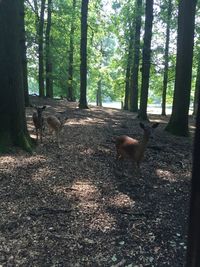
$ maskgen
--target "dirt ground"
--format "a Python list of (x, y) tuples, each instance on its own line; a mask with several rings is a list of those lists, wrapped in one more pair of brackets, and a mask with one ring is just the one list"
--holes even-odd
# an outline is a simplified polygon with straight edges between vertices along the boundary
[[(97, 267), (137, 267), (162, 267), (166, 266), (175, 267), (184, 266), (186, 249), (186, 241), (192, 157), (192, 138), (180, 138), (172, 136), (163, 130), (169, 118), (156, 115), (150, 115), (150, 121), (161, 123), (155, 131), (154, 137), (149, 143), (141, 169), (141, 177), (135, 173), (130, 162), (116, 162), (116, 155), (115, 146), (112, 141), (113, 137), (124, 134), (140, 139), (143, 133), (135, 114), (115, 109), (93, 107), (87, 110), (78, 110), (76, 103), (69, 103), (65, 100), (40, 100), (36, 97), (31, 97), (33, 104), (47, 105), (44, 116), (66, 111), (68, 117), (61, 135), (61, 150), (46, 131), (42, 145), (40, 141), (32, 155), (19, 150), (13, 151), (0, 157), (0, 266), (23, 266), (46, 267), (50, 266), (63, 267)], [(33, 108), (27, 108), (27, 115), (28, 125), (31, 136), (35, 138), (35, 132), (32, 121)], [(195, 131), (191, 120), (191, 132)]]

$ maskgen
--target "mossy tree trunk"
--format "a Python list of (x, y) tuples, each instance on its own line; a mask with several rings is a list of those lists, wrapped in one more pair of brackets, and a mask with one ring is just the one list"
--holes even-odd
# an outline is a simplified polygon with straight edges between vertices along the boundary
[(88, 8), (89, 0), (82, 0), (81, 13), (81, 40), (80, 57), (81, 61), (80, 68), (80, 95), (79, 108), (86, 109), (88, 108), (87, 103), (87, 31), (88, 27), (87, 22), (88, 12)]
[(1, 0), (0, 5), (0, 122), (0, 152), (5, 151), (12, 146), (18, 146), (30, 151), (31, 149), (31, 143), (26, 124), (24, 98), (23, 86), (22, 63), (20, 41), (20, 27), (19, 4), (19, 0)]
[(145, 16), (145, 26), (144, 41), (143, 48), (142, 69), (142, 80), (141, 89), (140, 104), (140, 108), (138, 116), (141, 120), (148, 120), (147, 111), (148, 96), (149, 84), (150, 69), (151, 63), (151, 45), (152, 33), (153, 13), (153, 0), (146, 0)]
[(172, 114), (170, 120), (166, 128), (167, 131), (173, 134), (180, 136), (189, 136), (188, 118), (190, 99), (191, 85), (192, 63), (193, 54), (194, 32), (195, 13), (196, 7), (196, 0), (183, 0), (179, 2), (178, 25), (177, 53), (176, 66), (175, 88), (174, 92)]

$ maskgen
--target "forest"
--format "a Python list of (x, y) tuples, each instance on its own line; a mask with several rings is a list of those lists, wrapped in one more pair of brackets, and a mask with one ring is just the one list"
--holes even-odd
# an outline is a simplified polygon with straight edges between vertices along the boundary
[[(145, 266), (158, 267), (200, 267), (200, 234), (199, 230), (200, 218), (199, 208), (200, 198), (200, 52), (199, 44), (200, 36), (200, 3), (196, 0), (6, 0), (0, 0), (0, 199), (0, 266), (10, 266), (117, 267), (141, 267)], [(120, 102), (120, 109), (108, 105)], [(159, 112), (149, 107), (157, 107)]]

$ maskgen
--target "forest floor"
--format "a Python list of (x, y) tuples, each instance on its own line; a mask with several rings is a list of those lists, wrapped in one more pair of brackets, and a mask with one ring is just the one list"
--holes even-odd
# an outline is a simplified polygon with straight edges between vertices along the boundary
[[(166, 266), (175, 267), (184, 266), (186, 250), (186, 242), (192, 156), (192, 138), (174, 137), (163, 130), (169, 118), (156, 115), (149, 115), (151, 122), (160, 122), (159, 127), (155, 131), (154, 138), (149, 143), (141, 169), (141, 176), (134, 173), (130, 162), (116, 163), (116, 155), (115, 146), (112, 141), (113, 137), (124, 134), (140, 139), (143, 135), (136, 114), (115, 109), (94, 107), (87, 110), (79, 110), (76, 103), (70, 103), (65, 100), (51, 100), (32, 97), (31, 103), (41, 105), (47, 105), (44, 115), (66, 111), (68, 117), (61, 135), (61, 149), (57, 148), (57, 143), (52, 141), (52, 137), (46, 132), (43, 143), (39, 142), (32, 155), (17, 149), (0, 157), (0, 266), (69, 267), (121, 267), (141, 267), (145, 266), (156, 267), (162, 267)], [(30, 133), (35, 139), (35, 132), (32, 121), (33, 108), (27, 108), (27, 119)], [(190, 126), (191, 132), (194, 132), (194, 123), (191, 118)]]

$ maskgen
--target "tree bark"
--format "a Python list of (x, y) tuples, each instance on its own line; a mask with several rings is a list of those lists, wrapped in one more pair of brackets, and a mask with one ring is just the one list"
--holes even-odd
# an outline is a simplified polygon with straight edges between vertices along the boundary
[(80, 69), (80, 95), (79, 108), (86, 109), (84, 108), (88, 108), (87, 103), (87, 98), (86, 94), (87, 88), (87, 28), (88, 30), (87, 22), (88, 10), (88, 6), (89, 0), (82, 0), (81, 15), (81, 41), (80, 56), (81, 60)]
[(193, 107), (193, 114), (196, 118), (197, 114), (198, 101), (200, 90), (200, 53), (199, 51), (198, 60), (197, 75), (196, 74), (195, 90), (194, 98)]
[(24, 4), (24, 0), (19, 0), (19, 5), (20, 23), (20, 36), (21, 54), (22, 62), (23, 80), (23, 86), (24, 92), (25, 106), (27, 107), (30, 105), (29, 100), (28, 82), (28, 78), (27, 63), (26, 50), (25, 26), (24, 15), (25, 17)]
[(39, 95), (40, 97), (44, 97), (45, 96), (44, 87), (44, 46), (43, 48), (44, 40), (44, 35), (43, 37), (44, 31), (44, 20), (45, 2), (47, 0), (41, 0), (41, 5), (40, 16), (38, 28), (38, 45), (39, 63)]
[(183, 136), (189, 136), (188, 121), (188, 116), (190, 100), (191, 85), (192, 63), (193, 54), (194, 32), (195, 13), (196, 5), (196, 0), (183, 0), (179, 2), (178, 27), (177, 52), (176, 69), (175, 89), (174, 92), (172, 114), (169, 123), (165, 129), (171, 133), (176, 135)]
[(140, 36), (141, 26), (142, 6), (142, 0), (137, 0), (136, 5), (136, 16), (135, 27), (134, 42), (134, 46), (133, 50), (134, 50), (133, 62), (133, 66), (131, 72), (130, 99), (130, 111), (135, 112), (139, 111), (138, 110), (138, 81), (139, 71), (140, 51)]
[(98, 86), (97, 91), (96, 103), (98, 107), (99, 106), (102, 107), (102, 80), (101, 77), (98, 81), (97, 88)]
[(160, 113), (164, 116), (166, 116), (166, 97), (168, 81), (168, 68), (169, 62), (168, 64), (169, 58), (169, 50), (170, 32), (171, 15), (172, 9), (172, 0), (169, 0), (168, 3), (167, 23), (166, 28), (166, 40), (165, 45), (164, 66), (164, 71), (163, 84), (162, 101), (162, 113)]
[(0, 151), (6, 151), (11, 146), (19, 146), (31, 152), (31, 143), (26, 124), (25, 112), (24, 97), (23, 86), (22, 63), (20, 41), (21, 34), (20, 31), (19, 0), (14, 1), (10, 0), (1, 0), (0, 7), (0, 89), (0, 122), (1, 120), (0, 129)]
[(74, 24), (76, 8), (76, 0), (73, 0), (72, 13), (73, 11), (72, 15), (70, 35), (70, 43), (69, 60), (69, 68), (68, 73), (67, 90), (67, 99), (70, 101), (75, 101), (75, 97), (73, 85), (73, 71), (74, 53), (74, 40), (75, 24)]
[(52, 66), (51, 51), (50, 42), (51, 38), (50, 37), (51, 27), (51, 23), (52, 5), (52, 0), (48, 0), (48, 12), (47, 19), (46, 36), (46, 96), (50, 98), (53, 98), (53, 88), (52, 71)]
[(129, 102), (130, 90), (130, 79), (131, 63), (132, 55), (131, 55), (133, 51), (132, 52), (133, 47), (132, 45), (133, 41), (131, 37), (130, 39), (129, 50), (128, 54), (127, 63), (126, 73), (125, 86), (125, 91), (124, 106), (124, 110), (128, 110), (129, 106)]
[(189, 221), (188, 233), (187, 256), (186, 263), (186, 267), (199, 267), (200, 265), (200, 226), (199, 228), (200, 222), (200, 214), (199, 210), (200, 204), (200, 164), (199, 165), (200, 159), (200, 141), (199, 143), (200, 137), (200, 98), (198, 98), (198, 107), (196, 123), (196, 128), (194, 144), (193, 159), (192, 177), (191, 186), (190, 212)]
[(138, 117), (143, 120), (148, 120), (147, 111), (148, 94), (149, 84), (150, 69), (151, 63), (151, 44), (152, 32), (153, 12), (153, 0), (146, 0), (146, 5), (145, 12), (146, 16), (145, 21), (145, 28), (144, 39), (143, 50), (142, 71), (142, 82), (141, 89), (140, 104), (140, 108), (139, 112)]

